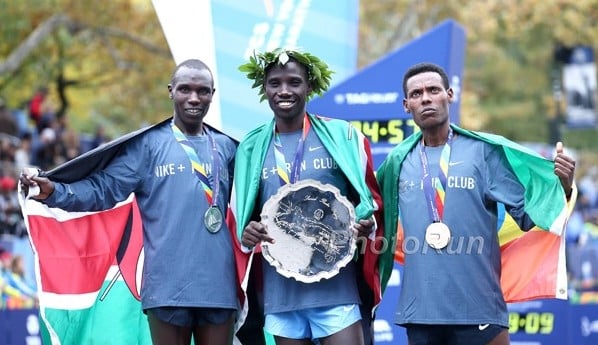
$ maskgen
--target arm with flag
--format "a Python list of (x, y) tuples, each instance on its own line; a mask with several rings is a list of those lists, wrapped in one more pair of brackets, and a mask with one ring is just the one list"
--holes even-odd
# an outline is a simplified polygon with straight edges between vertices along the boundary
[[(133, 195), (109, 209), (95, 212), (68, 212), (48, 206), (31, 198), (24, 198), (20, 192), (21, 206), (34, 254), (40, 313), (45, 344), (77, 344), (88, 340), (109, 343), (151, 344), (146, 315), (142, 312), (139, 294), (142, 257), (142, 227), (138, 207)], [(76, 181), (104, 168), (117, 154), (128, 141), (149, 129), (149, 127), (122, 137), (47, 172), (40, 173), (53, 180), (66, 183)]]
[[(176, 65), (167, 88), (174, 114), (172, 118), (75, 160), (44, 176), (21, 175), (21, 183), (25, 188), (38, 187), (40, 193), (27, 201), (23, 206), (38, 263), (41, 316), (47, 326), (52, 344), (99, 343), (125, 344), (174, 343), (209, 342), (213, 344), (229, 344), (235, 312), (238, 308), (232, 238), (223, 221), (230, 195), (236, 145), (233, 139), (203, 123), (215, 91), (213, 74), (205, 63), (197, 59), (188, 59)], [(63, 176), (73, 172), (79, 175), (72, 178)], [(116, 318), (120, 313), (127, 316), (123, 320)], [(97, 313), (98, 308), (105, 310), (104, 314)]]
[[(195, 201), (204, 193), (191, 173), (179, 186), (164, 184), (165, 190), (193, 193), (189, 201), (180, 202), (181, 195), (169, 192), (170, 198), (163, 193), (147, 193), (139, 189), (147, 218), (143, 220), (137, 194), (121, 195), (114, 189), (123, 188), (126, 175), (141, 177), (148, 173), (158, 178), (169, 176), (167, 170), (147, 169), (146, 164), (153, 165), (151, 157), (161, 156), (151, 153), (141, 153), (147, 144), (156, 149), (176, 153), (176, 156), (164, 156), (175, 161), (171, 166), (186, 167), (176, 171), (190, 171), (187, 157), (179, 147), (170, 130), (172, 118), (161, 123), (117, 140), (43, 174), (46, 178), (60, 182), (61, 188), (68, 192), (60, 194), (69, 199), (70, 192), (77, 196), (64, 202), (78, 208), (79, 200), (90, 197), (83, 187), (116, 166), (138, 166), (133, 173), (107, 173), (121, 182), (113, 185), (113, 189), (100, 193), (100, 199), (123, 199), (112, 206), (94, 211), (68, 211), (28, 198), (21, 201), (36, 259), (36, 273), (39, 289), (40, 315), (47, 331), (46, 342), (53, 344), (79, 344), (89, 341), (118, 344), (151, 344), (148, 320), (141, 303), (142, 275), (145, 271), (146, 253), (143, 244), (143, 228), (162, 229), (157, 234), (164, 233), (164, 222), (186, 222), (168, 226), (176, 236), (185, 236), (186, 240), (179, 237), (168, 242), (177, 246), (176, 251), (201, 252), (208, 253), (211, 246), (222, 255), (212, 269), (197, 271), (224, 277), (231, 283), (230, 309), (235, 309), (237, 304), (234, 292), (234, 267), (231, 238), (226, 229), (213, 235), (201, 228), (203, 212)], [(191, 275), (185, 268), (197, 255), (188, 254), (155, 261), (169, 272), (170, 279), (154, 280), (155, 291), (143, 295), (151, 297), (163, 290), (166, 297), (189, 296), (183, 303), (195, 303), (195, 296), (201, 296), (206, 304), (219, 293), (211, 290), (225, 291), (228, 284), (213, 283), (213, 287), (203, 288), (194, 287), (186, 293), (180, 290), (181, 282), (190, 281), (185, 277), (199, 277), (198, 273)], [(230, 140), (213, 132), (224, 157), (233, 157), (234, 146)], [(148, 199), (146, 195), (154, 195), (160, 199)], [(168, 205), (175, 205), (174, 212)], [(228, 174), (220, 180), (228, 180)], [(221, 195), (229, 195), (226, 189)], [(192, 270), (200, 266), (194, 263)], [(225, 253), (232, 253), (229, 259)]]

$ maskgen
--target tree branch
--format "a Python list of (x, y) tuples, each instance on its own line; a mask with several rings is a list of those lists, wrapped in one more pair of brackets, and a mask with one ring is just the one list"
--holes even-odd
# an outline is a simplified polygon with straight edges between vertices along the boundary
[(7, 58), (0, 65), (0, 75), (9, 74), (18, 70), (21, 65), (23, 60), (49, 35), (58, 27), (66, 24), (70, 22), (70, 20), (66, 15), (58, 14), (51, 17), (38, 26)]
[(153, 53), (163, 56), (167, 57), (171, 57), (170, 51), (141, 38), (119, 29), (107, 27), (102, 27), (100, 28), (92, 28), (91, 30), (101, 35), (110, 36), (123, 39), (131, 42), (140, 46), (146, 50)]
[(26, 57), (50, 35), (55, 30), (60, 26), (64, 26), (68, 28), (71, 34), (75, 34), (85, 28), (102, 36), (110, 36), (124, 39), (133, 43), (152, 53), (167, 57), (171, 57), (170, 51), (154, 44), (141, 38), (118, 29), (112, 28), (93, 28), (74, 21), (64, 14), (58, 14), (49, 18), (40, 24), (5, 60), (0, 62), (0, 75), (4, 75), (14, 73), (19, 69)]

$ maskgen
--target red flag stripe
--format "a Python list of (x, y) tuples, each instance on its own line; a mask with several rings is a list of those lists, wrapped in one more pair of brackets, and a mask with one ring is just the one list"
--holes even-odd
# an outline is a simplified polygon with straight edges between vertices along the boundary
[[(45, 292), (61, 294), (79, 294), (98, 291), (102, 285), (107, 272), (114, 259), (128, 216), (131, 211), (131, 204), (123, 204), (106, 212), (90, 213), (82, 217), (61, 221), (48, 217), (33, 215), (28, 216), (30, 235), (40, 262), (41, 289)], [(52, 241), (44, 240), (52, 237)], [(102, 228), (106, 231), (97, 231)]]

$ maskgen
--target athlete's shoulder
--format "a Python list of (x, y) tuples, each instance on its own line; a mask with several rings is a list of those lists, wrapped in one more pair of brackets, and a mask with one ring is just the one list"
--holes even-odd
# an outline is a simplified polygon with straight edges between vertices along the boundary
[(341, 126), (348, 127), (350, 126), (350, 122), (346, 120), (332, 117), (326, 116), (319, 114), (309, 114), (310, 120), (317, 122), (325, 126)]

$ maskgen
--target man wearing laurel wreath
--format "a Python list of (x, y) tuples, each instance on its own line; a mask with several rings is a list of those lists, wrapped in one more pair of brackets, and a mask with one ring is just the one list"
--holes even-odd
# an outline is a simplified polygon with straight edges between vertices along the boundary
[[(376, 252), (369, 249), (374, 236), (385, 236), (378, 217), (378, 227), (373, 219), (380, 216), (381, 202), (373, 170), (369, 144), (363, 135), (346, 121), (323, 118), (306, 112), (306, 103), (311, 96), (320, 94), (328, 88), (331, 72), (323, 61), (309, 53), (279, 48), (269, 52), (254, 54), (248, 63), (238, 68), (254, 81), (253, 87), (258, 88), (262, 100), (267, 99), (274, 116), (273, 121), (250, 132), (241, 142), (237, 150), (232, 205), (239, 238), (246, 252), (251, 252), (263, 272), (262, 280), (263, 307), (265, 315), (264, 331), (274, 336), (276, 344), (311, 344), (315, 338), (322, 344), (372, 344), (371, 324), (373, 306), (378, 304), (388, 271), (382, 276)], [(331, 277), (307, 283), (296, 276), (286, 277), (259, 255), (261, 243), (270, 248), (283, 244), (272, 237), (272, 231), (259, 219), (266, 211), (263, 206), (280, 190), (310, 179), (336, 187), (354, 205), (356, 221), (350, 225), (350, 231), (361, 237), (358, 253), (350, 253), (350, 262)], [(326, 226), (318, 227), (318, 213), (312, 213), (309, 206), (287, 210), (283, 218), (304, 219), (313, 225), (294, 222), (289, 231), (295, 239), (309, 241), (313, 234), (324, 232)], [(313, 245), (286, 251), (290, 255), (301, 255), (312, 249)], [(324, 242), (328, 241), (327, 234), (319, 239)]]
[[(563, 152), (562, 143), (557, 143), (555, 161), (548, 160), (500, 136), (467, 131), (449, 123), (449, 106), (455, 96), (446, 73), (441, 67), (428, 63), (413, 65), (403, 77), (404, 110), (410, 113), (421, 131), (407, 138), (392, 151), (378, 170), (377, 176), (382, 190), (385, 207), (385, 226), (398, 230), (398, 257), (404, 264), (404, 277), (395, 322), (406, 328), (410, 344), (467, 345), (501, 345), (509, 343), (507, 301), (520, 301), (535, 298), (566, 297), (566, 275), (558, 276), (557, 271), (564, 273), (564, 238), (562, 234), (569, 210), (566, 202), (572, 198), (575, 161)], [(503, 221), (500, 210), (503, 204), (509, 216)]]
[[(114, 157), (101, 169), (70, 183), (62, 183), (26, 172), (20, 178), (24, 191), (38, 187), (40, 192), (34, 198), (51, 207), (73, 212), (109, 210), (127, 199), (133, 192), (139, 206), (143, 227), (144, 260), (141, 287), (141, 306), (147, 315), (152, 343), (156, 345), (189, 345), (193, 336), (196, 344), (216, 344), (227, 345), (231, 343), (235, 312), (238, 308), (238, 300), (232, 239), (223, 217), (227, 209), (232, 181), (236, 144), (232, 139), (203, 124), (215, 91), (212, 72), (201, 60), (191, 59), (180, 63), (174, 70), (168, 89), (174, 110), (173, 117), (151, 127), (132, 133), (118, 142)], [(113, 339), (117, 343), (147, 343), (136, 335), (129, 339)], [(95, 151), (76, 161), (94, 165)], [(76, 339), (82, 343), (94, 343), (95, 339)], [(92, 251), (86, 257), (100, 256)], [(98, 268), (90, 264), (89, 270)]]

